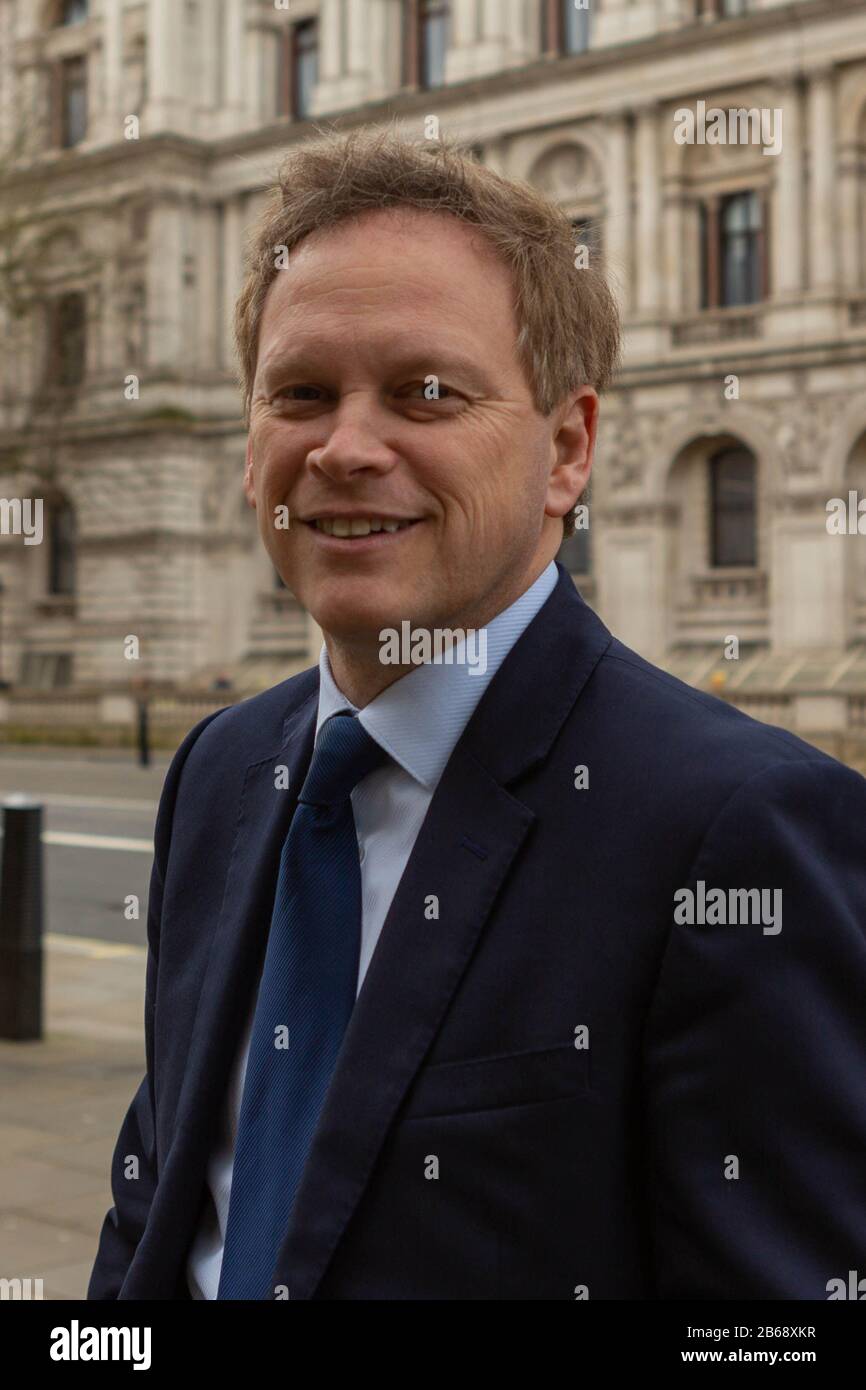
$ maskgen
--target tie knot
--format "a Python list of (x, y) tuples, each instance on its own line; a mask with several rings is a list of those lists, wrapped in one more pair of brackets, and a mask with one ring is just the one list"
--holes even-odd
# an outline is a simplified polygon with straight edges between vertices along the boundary
[(348, 712), (332, 716), (325, 722), (317, 739), (311, 763), (299, 797), (301, 803), (315, 805), (329, 805), (347, 800), (355, 786), (368, 774), (384, 763), (388, 756), (385, 750), (370, 736), (356, 717)]

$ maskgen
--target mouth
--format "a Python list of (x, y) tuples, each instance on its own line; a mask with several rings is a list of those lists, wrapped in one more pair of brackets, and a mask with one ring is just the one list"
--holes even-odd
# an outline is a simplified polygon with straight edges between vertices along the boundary
[(312, 533), (317, 544), (330, 551), (366, 551), (400, 543), (401, 538), (421, 523), (421, 518), (331, 517), (312, 518), (304, 523)]

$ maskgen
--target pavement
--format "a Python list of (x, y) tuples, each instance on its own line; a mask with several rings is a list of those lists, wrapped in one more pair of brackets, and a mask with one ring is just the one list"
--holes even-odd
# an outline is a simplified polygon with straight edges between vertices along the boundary
[(103, 1220), (111, 1205), (110, 1162), (122, 1119), (145, 1071), (143, 1027), (145, 952), (141, 947), (49, 935), (44, 954), (44, 1040), (27, 1042), (0, 1041), (0, 1278), (42, 1278), (44, 1299), (84, 1299)]
[[(43, 1041), (16, 1042), (0, 1039), (0, 1278), (41, 1279), (44, 1299), (85, 1299), (103, 1220), (111, 1205), (110, 1163), (121, 1122), (145, 1071), (143, 1020), (144, 1003), (146, 882), (150, 859), (143, 844), (129, 851), (130, 832), (146, 843), (151, 837), (157, 799), (168, 760), (142, 770), (124, 760), (75, 755), (67, 749), (50, 752), (7, 750), (0, 751), (0, 795), (22, 790), (45, 800), (47, 901), (44, 946)], [(122, 912), (122, 892), (142, 891), (140, 920), (127, 923)], [(82, 885), (90, 878), (90, 896)]]

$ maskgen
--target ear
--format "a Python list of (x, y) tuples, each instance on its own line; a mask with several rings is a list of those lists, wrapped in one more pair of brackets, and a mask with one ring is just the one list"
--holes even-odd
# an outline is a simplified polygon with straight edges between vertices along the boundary
[(546, 515), (562, 517), (574, 507), (586, 489), (592, 470), (597, 429), (599, 401), (596, 391), (591, 386), (585, 385), (572, 392), (558, 412), (558, 423), (551, 441), (552, 463), (547, 492)]
[(251, 435), (248, 433), (243, 481), (243, 489), (248, 502), (252, 507), (256, 508), (255, 484), (253, 462), (253, 452)]

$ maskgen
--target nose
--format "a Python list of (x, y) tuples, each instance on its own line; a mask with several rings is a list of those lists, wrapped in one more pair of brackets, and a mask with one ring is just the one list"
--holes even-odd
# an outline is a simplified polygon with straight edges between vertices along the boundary
[(343, 400), (330, 417), (331, 427), (327, 440), (323, 445), (309, 452), (307, 459), (309, 465), (319, 470), (334, 480), (346, 479), (365, 470), (385, 472), (395, 464), (396, 453), (384, 440), (384, 413), (368, 393), (357, 392)]

